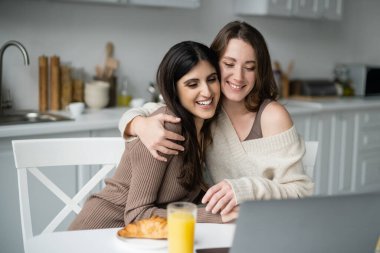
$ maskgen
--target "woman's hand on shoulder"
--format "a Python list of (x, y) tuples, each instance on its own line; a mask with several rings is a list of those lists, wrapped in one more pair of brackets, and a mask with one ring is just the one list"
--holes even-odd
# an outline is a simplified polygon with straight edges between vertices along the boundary
[(183, 151), (184, 147), (172, 141), (183, 141), (184, 137), (176, 133), (166, 130), (164, 126), (165, 122), (175, 123), (179, 123), (180, 119), (176, 117), (166, 114), (161, 113), (156, 115), (148, 117), (136, 117), (133, 121), (133, 127), (134, 131), (141, 141), (144, 144), (155, 159), (166, 162), (168, 160), (163, 156), (159, 154), (177, 155), (179, 151)]
[(293, 126), (293, 122), (288, 112), (284, 106), (277, 102), (273, 101), (266, 106), (262, 113), (261, 118), (261, 125), (263, 137), (275, 135), (285, 131), (289, 129)]

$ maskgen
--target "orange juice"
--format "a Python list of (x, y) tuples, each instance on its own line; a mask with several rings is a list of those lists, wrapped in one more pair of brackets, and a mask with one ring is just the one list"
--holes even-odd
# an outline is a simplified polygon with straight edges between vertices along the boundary
[(193, 253), (194, 236), (195, 220), (194, 216), (190, 213), (178, 211), (170, 214), (168, 218), (168, 228), (169, 248), (169, 253)]
[(196, 205), (194, 210), (173, 210), (169, 211), (168, 216), (168, 231), (169, 253), (193, 253), (194, 245), (194, 234), (196, 218)]

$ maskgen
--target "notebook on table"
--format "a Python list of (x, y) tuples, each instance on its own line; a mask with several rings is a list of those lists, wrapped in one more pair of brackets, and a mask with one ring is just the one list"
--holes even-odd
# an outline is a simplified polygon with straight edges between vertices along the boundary
[(256, 253), (339, 253), (374, 253), (380, 234), (380, 193), (368, 193), (364, 194), (337, 196), (316, 197), (301, 199), (258, 201), (249, 201), (241, 204), (239, 217), (236, 223), (236, 228), (231, 249), (213, 249), (219, 251), (208, 251), (212, 249), (199, 250), (196, 253), (245, 253), (249, 252)]

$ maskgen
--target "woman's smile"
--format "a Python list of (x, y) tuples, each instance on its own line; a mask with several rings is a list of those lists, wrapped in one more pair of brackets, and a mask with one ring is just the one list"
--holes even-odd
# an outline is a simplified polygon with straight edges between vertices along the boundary
[(243, 89), (246, 85), (237, 84), (227, 81), (227, 83), (233, 91), (234, 90), (239, 91)]
[(202, 108), (207, 109), (210, 107), (211, 107), (211, 103), (213, 102), (213, 99), (207, 99), (209, 100), (197, 101), (195, 102), (202, 107)]

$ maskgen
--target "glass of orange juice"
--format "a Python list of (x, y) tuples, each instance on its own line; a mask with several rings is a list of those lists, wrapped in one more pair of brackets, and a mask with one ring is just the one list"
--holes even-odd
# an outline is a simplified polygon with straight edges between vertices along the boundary
[(175, 202), (168, 205), (167, 209), (168, 215), (168, 233), (169, 253), (193, 253), (194, 247), (194, 239), (195, 227), (197, 211), (197, 207), (195, 204), (187, 202)]

